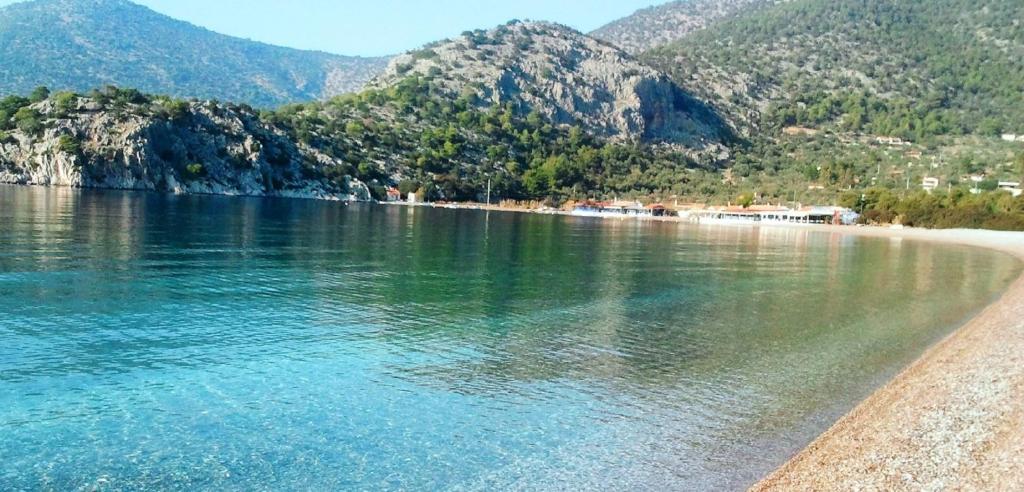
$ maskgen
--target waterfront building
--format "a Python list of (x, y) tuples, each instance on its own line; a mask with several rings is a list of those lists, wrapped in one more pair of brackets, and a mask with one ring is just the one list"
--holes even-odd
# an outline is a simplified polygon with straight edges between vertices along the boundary
[(734, 207), (714, 208), (695, 212), (689, 215), (692, 222), (703, 224), (710, 224), (769, 225), (784, 225), (788, 224), (797, 225), (803, 224), (854, 225), (859, 217), (857, 213), (849, 209), (838, 207), (815, 206), (792, 209), (783, 207), (759, 206), (746, 208)]
[(636, 217), (637, 218), (660, 217), (667, 215), (667, 209), (664, 205), (656, 204), (645, 206), (639, 202), (619, 201), (608, 202), (590, 201), (580, 202), (575, 206), (572, 213), (573, 216), (616, 218)]

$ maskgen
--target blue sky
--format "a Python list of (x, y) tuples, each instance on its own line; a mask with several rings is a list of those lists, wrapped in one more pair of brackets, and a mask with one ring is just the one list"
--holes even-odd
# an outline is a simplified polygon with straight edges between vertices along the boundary
[[(468, 29), (491, 27), (514, 18), (557, 21), (586, 32), (640, 9), (666, 0), (225, 0), (134, 0), (157, 11), (222, 33), (284, 46), (307, 49), (316, 49), (345, 55), (381, 55), (399, 53), (432, 41), (455, 36)], [(0, 6), (15, 3), (15, 0), (0, 0)]]

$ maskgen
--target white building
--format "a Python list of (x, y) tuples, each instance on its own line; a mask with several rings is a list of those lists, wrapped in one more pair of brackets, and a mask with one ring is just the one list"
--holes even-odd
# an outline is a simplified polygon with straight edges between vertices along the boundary
[(1021, 188), (1021, 182), (1003, 181), (998, 184), (999, 189), (1009, 192), (1015, 197), (1019, 196), (1024, 192)]
[(1008, 134), (1004, 134), (1000, 137), (1005, 141), (1010, 142), (1024, 142), (1024, 135)]
[(925, 177), (922, 183), (922, 188), (930, 193), (939, 187), (941, 181), (937, 178)]

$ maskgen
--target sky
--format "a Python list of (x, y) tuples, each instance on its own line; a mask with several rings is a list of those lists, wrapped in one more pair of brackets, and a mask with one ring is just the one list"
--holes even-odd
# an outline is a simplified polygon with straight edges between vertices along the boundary
[[(456, 36), (466, 30), (492, 27), (512, 19), (527, 19), (556, 21), (587, 32), (640, 9), (666, 0), (133, 0), (159, 12), (221, 33), (288, 47), (319, 50), (344, 55), (378, 56), (400, 53), (433, 41)], [(19, 0), (0, 0), (1, 7)]]

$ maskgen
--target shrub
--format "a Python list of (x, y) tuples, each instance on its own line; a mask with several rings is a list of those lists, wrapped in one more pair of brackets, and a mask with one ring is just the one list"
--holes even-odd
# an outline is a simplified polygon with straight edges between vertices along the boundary
[(50, 93), (49, 89), (44, 86), (39, 86), (32, 92), (29, 99), (32, 103), (36, 103), (45, 100), (49, 97)]
[(78, 139), (70, 135), (62, 135), (59, 139), (57, 148), (60, 152), (71, 155), (78, 155), (81, 153), (82, 147)]
[(189, 105), (186, 101), (180, 100), (174, 100), (166, 103), (166, 108), (171, 119), (174, 120), (178, 120), (183, 118), (189, 113)]
[(196, 179), (202, 177), (206, 175), (206, 170), (203, 164), (199, 163), (194, 163), (186, 166), (185, 171), (185, 176), (190, 179)]
[(422, 49), (412, 53), (412, 58), (415, 60), (431, 60), (435, 59), (439, 57), (438, 53), (432, 49)]
[(395, 70), (396, 70), (397, 75), (401, 76), (406, 74), (411, 71), (414, 67), (412, 63), (404, 63), (396, 66)]
[(42, 118), (39, 112), (29, 107), (23, 107), (15, 113), (14, 118), (16, 127), (27, 134), (38, 134), (43, 128)]
[(72, 92), (60, 92), (54, 97), (55, 105), (57, 112), (62, 115), (66, 115), (78, 108), (77, 107), (78, 95)]

